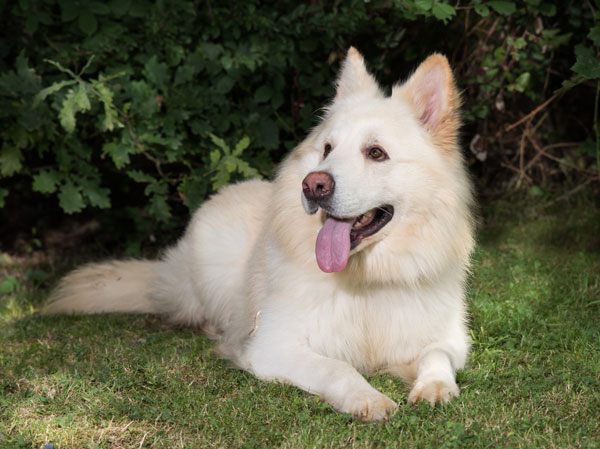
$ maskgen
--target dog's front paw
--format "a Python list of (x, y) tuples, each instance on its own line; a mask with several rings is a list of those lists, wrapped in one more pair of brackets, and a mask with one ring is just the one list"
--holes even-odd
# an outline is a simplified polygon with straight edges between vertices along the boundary
[(427, 400), (433, 407), (436, 403), (447, 402), (454, 397), (458, 397), (459, 393), (459, 389), (454, 379), (450, 379), (442, 380), (438, 379), (426, 380), (420, 380), (418, 378), (409, 394), (408, 399), (409, 402), (414, 404), (422, 400)]
[(354, 393), (351, 398), (347, 398), (344, 411), (351, 413), (354, 418), (362, 422), (379, 421), (386, 421), (396, 411), (397, 407), (396, 403), (381, 393), (375, 392)]

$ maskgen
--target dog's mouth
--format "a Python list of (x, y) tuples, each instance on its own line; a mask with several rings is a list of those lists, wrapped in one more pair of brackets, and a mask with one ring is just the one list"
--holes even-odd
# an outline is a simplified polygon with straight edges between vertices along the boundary
[(393, 218), (394, 208), (390, 205), (384, 205), (368, 211), (354, 218), (343, 219), (328, 215), (325, 222), (318, 235), (316, 245), (316, 253), (317, 263), (323, 272), (338, 272), (344, 269), (347, 263), (350, 251), (358, 246), (362, 240), (379, 232)]
[(351, 249), (354, 249), (366, 237), (373, 235), (383, 228), (392, 218), (394, 213), (394, 208), (388, 204), (371, 210), (361, 215), (355, 219), (351, 229), (350, 235)]

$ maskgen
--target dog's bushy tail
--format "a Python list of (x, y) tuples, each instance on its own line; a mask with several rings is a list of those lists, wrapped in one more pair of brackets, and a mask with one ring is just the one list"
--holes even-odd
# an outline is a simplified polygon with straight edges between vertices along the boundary
[(64, 277), (50, 296), (49, 301), (41, 312), (45, 314), (86, 314), (110, 312), (127, 313), (154, 313), (158, 312), (150, 296), (152, 285), (157, 276), (157, 267), (160, 262), (129, 260), (90, 264), (75, 270)]

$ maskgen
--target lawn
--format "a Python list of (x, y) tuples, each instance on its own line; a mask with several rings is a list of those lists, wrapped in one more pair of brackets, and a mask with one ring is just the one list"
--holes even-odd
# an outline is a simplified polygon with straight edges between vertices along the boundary
[[(211, 342), (193, 329), (175, 328), (155, 316), (42, 317), (34, 313), (48, 292), (22, 277), (25, 268), (4, 255), (0, 275), (16, 274), (15, 283), (3, 282), (6, 293), (0, 295), (0, 448), (42, 448), (50, 443), (55, 448), (187, 448), (246, 447), (313, 448), (367, 447), (590, 448), (600, 447), (600, 216), (590, 200), (570, 198), (550, 206), (537, 206), (530, 201), (504, 202), (482, 208), (478, 248), (475, 254), (469, 293), (473, 346), (468, 368), (457, 375), (462, 395), (450, 403), (432, 409), (428, 404), (406, 405), (407, 389), (399, 380), (383, 374), (369, 378), (373, 385), (402, 405), (386, 425), (361, 424), (294, 387), (260, 381), (247, 373), (235, 370), (213, 356)], [(35, 280), (37, 271), (29, 269), (29, 278)]]

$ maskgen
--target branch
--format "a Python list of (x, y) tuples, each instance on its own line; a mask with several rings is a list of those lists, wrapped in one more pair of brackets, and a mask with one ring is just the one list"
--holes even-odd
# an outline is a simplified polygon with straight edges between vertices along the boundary
[(144, 155), (147, 159), (154, 163), (155, 167), (156, 167), (157, 171), (162, 178), (166, 178), (162, 171), (161, 164), (160, 160), (157, 159), (150, 155), (143, 147), (139, 141), (131, 126), (130, 120), (127, 115), (123, 114), (125, 121), (126, 126), (129, 132), (131, 138), (135, 145), (138, 149), (140, 153)]
[(558, 97), (558, 92), (553, 94), (550, 98), (523, 117), (516, 122), (510, 125), (505, 126), (505, 131), (507, 132), (526, 121), (532, 118), (550, 103)]

